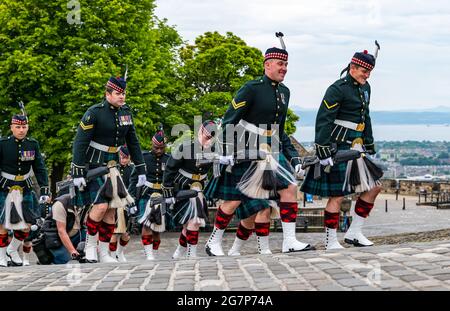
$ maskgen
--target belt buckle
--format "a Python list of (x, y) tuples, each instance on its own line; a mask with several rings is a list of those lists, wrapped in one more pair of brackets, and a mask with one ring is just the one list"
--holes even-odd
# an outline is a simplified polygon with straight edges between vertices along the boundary
[(199, 174), (192, 174), (192, 179), (196, 181), (200, 181), (201, 179), (201, 175)]
[(16, 175), (14, 179), (16, 181), (24, 181), (24, 179), (25, 179), (23, 175)]
[(118, 148), (119, 147), (109, 146), (108, 148), (108, 152), (111, 153), (116, 153)]
[(151, 188), (159, 190), (161, 189), (161, 184), (159, 183), (153, 183), (153, 187)]
[(365, 123), (359, 123), (356, 128), (356, 132), (357, 131), (361, 132), (364, 131), (365, 127)]
[(114, 160), (110, 160), (109, 162), (108, 160), (107, 167), (110, 168), (115, 167), (117, 166), (117, 162)]

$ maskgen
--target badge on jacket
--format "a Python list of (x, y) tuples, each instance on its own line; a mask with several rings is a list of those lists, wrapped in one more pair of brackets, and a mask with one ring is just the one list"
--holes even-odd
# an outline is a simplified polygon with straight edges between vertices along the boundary
[(35, 158), (35, 151), (33, 150), (26, 151), (24, 150), (22, 151), (21, 152), (21, 158), (20, 156), (21, 161), (33, 161)]
[(119, 125), (122, 126), (132, 125), (133, 124), (132, 121), (131, 115), (121, 115), (119, 119)]

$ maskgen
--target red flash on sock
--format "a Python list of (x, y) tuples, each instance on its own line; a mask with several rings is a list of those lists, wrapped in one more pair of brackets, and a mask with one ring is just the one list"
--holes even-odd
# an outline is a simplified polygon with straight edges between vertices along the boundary
[(359, 198), (358, 199), (355, 205), (355, 213), (360, 216), (364, 218), (366, 218), (369, 214), (374, 205), (374, 203), (369, 203)]
[(282, 222), (296, 222), (297, 215), (298, 209), (298, 203), (296, 202), (281, 202), (279, 203), (280, 211), (280, 217)]
[(255, 232), (257, 236), (267, 236), (269, 235), (270, 223), (271, 222), (265, 223), (256, 223), (255, 221)]
[(215, 224), (216, 228), (223, 230), (224, 229), (227, 227), (233, 216), (233, 214), (227, 214), (222, 210), (220, 206), (219, 207), (216, 214)]
[(245, 241), (246, 240), (250, 237), (253, 231), (253, 229), (248, 229), (243, 226), (241, 222), (240, 221), (236, 234), (236, 236), (240, 239)]
[(337, 213), (332, 213), (325, 210), (324, 217), (324, 223), (325, 227), (332, 229), (337, 229), (339, 224), (339, 212)]

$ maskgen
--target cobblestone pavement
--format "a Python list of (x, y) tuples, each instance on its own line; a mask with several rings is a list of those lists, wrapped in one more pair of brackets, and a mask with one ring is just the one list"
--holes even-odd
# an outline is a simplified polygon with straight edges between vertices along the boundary
[[(282, 232), (272, 232), (270, 236), (270, 244), (273, 255), (256, 255), (256, 239), (253, 235), (245, 244), (239, 257), (208, 257), (204, 251), (204, 245), (210, 233), (201, 232), (198, 250), (199, 258), (187, 260), (172, 260), (171, 256), (178, 242), (178, 233), (164, 233), (160, 249), (155, 261), (144, 261), (144, 253), (138, 237), (134, 236), (127, 249), (128, 263), (116, 264), (79, 264), (73, 261), (65, 265), (40, 266), (35, 264), (35, 258), (31, 259), (32, 266), (0, 268), (0, 290), (27, 291), (83, 291), (87, 290), (106, 291), (168, 290), (189, 291), (227, 291), (258, 290), (289, 291), (302, 290), (311, 291), (343, 290), (368, 291), (391, 290), (450, 290), (450, 240), (396, 245), (378, 245), (367, 248), (348, 248), (338, 251), (327, 251), (322, 250), (285, 254), (281, 253)], [(384, 209), (384, 201), (380, 200), (368, 220), (364, 231), (368, 237), (394, 233), (422, 231), (448, 228), (449, 210), (437, 210), (431, 207), (415, 206), (415, 202), (412, 198), (407, 201), (406, 210), (401, 209), (401, 200), (390, 202), (388, 214)], [(323, 233), (297, 233), (298, 239), (316, 245), (323, 244)], [(224, 250), (228, 251), (234, 241), (234, 232), (225, 233)]]
[[(314, 251), (284, 254), (275, 249), (273, 255), (257, 255), (251, 254), (238, 257), (203, 257), (187, 260), (171, 260), (168, 250), (162, 252), (156, 261), (144, 261), (140, 250), (134, 250), (128, 255), (130, 262), (119, 264), (79, 264), (74, 262), (64, 265), (16, 267), (4, 268), (0, 269), (0, 290), (47, 291), (77, 291), (94, 290), (103, 291), (122, 290), (135, 291), (139, 290), (218, 291), (269, 290), (274, 291), (317, 290), (321, 291), (336, 290), (368, 291), (389, 290), (450, 290), (450, 240), (385, 246), (375, 246), (367, 248), (349, 248), (339, 251)], [(201, 241), (199, 247), (204, 247), (205, 237)], [(173, 244), (173, 238), (165, 241)]]

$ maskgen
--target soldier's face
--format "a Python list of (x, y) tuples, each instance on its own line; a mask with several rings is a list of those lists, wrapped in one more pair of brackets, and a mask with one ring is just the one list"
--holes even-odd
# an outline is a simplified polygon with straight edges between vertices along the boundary
[(371, 71), (363, 67), (354, 65), (352, 64), (350, 67), (350, 74), (359, 84), (364, 85), (370, 77)]
[(281, 82), (283, 81), (287, 72), (287, 68), (288, 62), (286, 61), (281, 60), (277, 59), (268, 59), (264, 64), (265, 69), (265, 73), (270, 79), (274, 81)]
[(208, 136), (203, 133), (204, 132), (200, 130), (198, 133), (198, 139), (201, 145), (204, 147), (208, 148), (211, 144), (213, 141), (213, 139), (208, 137)]
[(12, 132), (13, 136), (18, 139), (22, 139), (26, 137), (29, 128), (28, 125), (29, 124), (23, 125), (12, 124), (10, 127)]
[(106, 92), (106, 98), (109, 103), (116, 107), (119, 107), (125, 104), (125, 99), (126, 95), (125, 92), (121, 93), (118, 92), (114, 90), (110, 93)]
[(157, 156), (158, 156), (158, 157), (163, 155), (165, 151), (165, 145), (160, 147), (153, 145), (152, 148), (153, 153)]
[(130, 161), (130, 157), (120, 156), (120, 163), (122, 166), (127, 165)]

